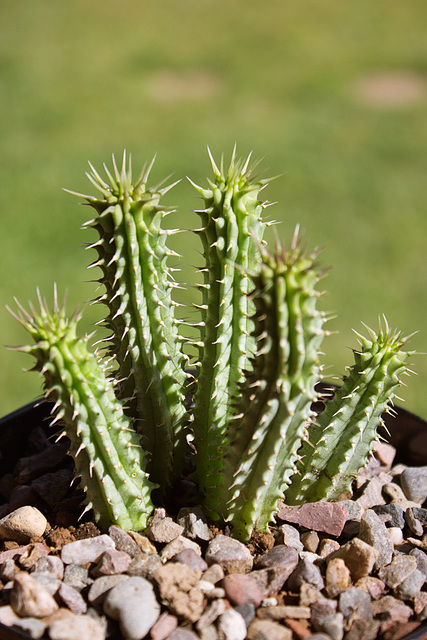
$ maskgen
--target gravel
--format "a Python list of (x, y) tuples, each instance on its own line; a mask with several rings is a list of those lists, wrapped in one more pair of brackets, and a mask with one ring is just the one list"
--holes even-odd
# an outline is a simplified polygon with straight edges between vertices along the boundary
[[(390, 467), (390, 451), (386, 450), (387, 465), (372, 465), (372, 477), (365, 471), (356, 483), (355, 497), (334, 504), (316, 503), (297, 508), (282, 504), (271, 534), (261, 534), (245, 545), (233, 539), (224, 531), (210, 525), (199, 507), (181, 509), (176, 518), (158, 508), (146, 532), (124, 532), (114, 524), (104, 535), (91, 523), (65, 525), (74, 497), (65, 493), (62, 479), (70, 476), (56, 468), (63, 455), (63, 448), (56, 446), (52, 452), (23, 458), (14, 473), (0, 480), (0, 489), (9, 501), (1, 507), (0, 531), (5, 539), (0, 544), (0, 623), (25, 631), (30, 637), (57, 640), (105, 640), (110, 637), (134, 640), (283, 640), (398, 640), (427, 619), (427, 487), (427, 467)], [(38, 506), (30, 504), (13, 508), (17, 494), (15, 480), (28, 483), (24, 496), (38, 496)], [(35, 488), (49, 487), (45, 510)], [(10, 527), (10, 533), (5, 533), (4, 523), (19, 523)], [(58, 503), (55, 503), (55, 477), (58, 481)], [(22, 524), (22, 514), (28, 514), (29, 521)]]

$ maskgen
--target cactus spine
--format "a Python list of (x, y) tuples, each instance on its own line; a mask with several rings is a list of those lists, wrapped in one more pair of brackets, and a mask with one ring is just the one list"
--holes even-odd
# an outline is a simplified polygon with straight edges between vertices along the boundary
[(296, 504), (324, 499), (338, 500), (343, 492), (351, 492), (351, 483), (359, 470), (366, 462), (377, 436), (377, 427), (382, 424), (381, 415), (388, 407), (388, 403), (393, 399), (395, 390), (401, 383), (401, 376), (408, 371), (404, 361), (414, 352), (406, 352), (401, 349), (408, 338), (402, 338), (400, 333), (390, 331), (385, 321), (385, 329), (380, 327), (378, 334), (368, 328), (369, 339), (358, 334), (361, 350), (354, 351), (355, 363), (349, 370), (342, 387), (336, 390), (333, 399), (327, 402), (324, 410), (310, 427), (309, 438), (302, 446), (297, 473), (285, 495), (286, 503)]
[(93, 168), (88, 177), (101, 193), (103, 198), (83, 197), (97, 212), (97, 216), (87, 224), (97, 230), (100, 239), (90, 246), (97, 249), (98, 259), (92, 266), (101, 267), (103, 274), (99, 282), (105, 286), (105, 293), (97, 300), (108, 305), (109, 314), (103, 323), (111, 330), (110, 353), (119, 364), (118, 377), (121, 382), (120, 396), (127, 400), (132, 418), (137, 418), (135, 427), (142, 436), (143, 447), (149, 454), (149, 469), (151, 478), (165, 489), (173, 478), (181, 475), (186, 449), (184, 426), (188, 417), (183, 401), (187, 377), (184, 371), (184, 358), (170, 289), (176, 286), (167, 262), (168, 256), (177, 255), (166, 247), (166, 239), (171, 232), (161, 228), (162, 221), (169, 211), (160, 206), (160, 199), (171, 187), (147, 188), (147, 182), (152, 164), (142, 172), (136, 183), (132, 182), (131, 164), (127, 168), (125, 155), (120, 173), (113, 159), (114, 176), (105, 168), (109, 181), (105, 182)]
[(234, 151), (228, 171), (224, 173), (223, 162), (219, 170), (210, 155), (214, 175), (209, 190), (195, 186), (204, 199), (205, 208), (198, 211), (203, 227), (197, 231), (203, 245), (205, 264), (201, 270), (204, 276), (204, 282), (200, 287), (202, 291), (200, 358), (194, 413), (194, 429), (198, 483), (208, 511), (213, 509), (212, 497), (220, 482), (223, 452), (230, 415), (230, 398), (234, 397), (254, 349), (254, 342), (251, 336), (251, 304), (248, 296), (250, 278), (247, 270), (254, 268), (259, 255), (259, 248), (266, 225), (261, 216), (264, 206), (259, 200), (259, 192), (267, 181), (257, 181), (251, 178), (250, 155), (245, 162), (236, 161)]
[(266, 531), (277, 510), (277, 502), (289, 482), (296, 460), (296, 452), (305, 433), (305, 425), (312, 417), (311, 404), (316, 397), (314, 386), (319, 378), (318, 350), (325, 333), (323, 326), (326, 315), (317, 309), (316, 304), (319, 293), (315, 288), (319, 278), (314, 261), (317, 254), (307, 255), (302, 248), (296, 232), (288, 252), (278, 245), (275, 256), (263, 249), (261, 266), (254, 277), (255, 289), (252, 295), (256, 307), (254, 336), (257, 342), (257, 350), (252, 362), (254, 368), (246, 373), (228, 437), (229, 444), (224, 451), (224, 471), (219, 511), (224, 519), (232, 522), (234, 535), (246, 540), (254, 525), (258, 530)]
[(96, 518), (105, 529), (112, 522), (126, 529), (141, 529), (146, 526), (147, 518), (153, 507), (150, 496), (153, 485), (147, 478), (145, 473), (146, 457), (138, 441), (138, 437), (115, 395), (113, 386), (107, 376), (105, 367), (87, 347), (88, 337), (82, 339), (77, 337), (76, 328), (81, 314), (75, 313), (70, 320), (66, 319), (64, 305), (59, 306), (55, 298), (53, 313), (49, 312), (46, 303), (39, 297), (40, 313), (31, 308), (31, 315), (20, 306), (18, 314), (13, 314), (34, 338), (35, 345), (17, 348), (37, 358), (34, 369), (39, 371), (45, 378), (45, 397), (56, 402), (56, 415), (53, 422), (62, 419), (65, 425), (64, 433), (71, 439), (71, 452), (75, 460), (77, 474), (82, 478), (83, 487), (86, 491), (87, 509), (92, 508)]

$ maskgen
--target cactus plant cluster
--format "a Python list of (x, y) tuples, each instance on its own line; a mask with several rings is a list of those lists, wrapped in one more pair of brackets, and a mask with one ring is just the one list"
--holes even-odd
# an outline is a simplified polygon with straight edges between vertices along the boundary
[[(194, 184), (204, 203), (198, 214), (202, 225), (195, 231), (202, 241), (204, 262), (200, 269), (199, 339), (192, 342), (199, 354), (196, 363), (189, 359), (186, 339), (181, 336), (174, 297), (175, 280), (168, 259), (176, 254), (168, 247), (168, 236), (175, 231), (165, 229), (162, 222), (170, 210), (160, 203), (170, 186), (147, 186), (151, 167), (145, 168), (135, 183), (125, 154), (120, 169), (113, 160), (113, 172), (102, 178), (92, 166), (88, 177), (100, 193), (97, 197), (78, 194), (96, 213), (86, 225), (98, 231), (98, 239), (91, 245), (98, 257), (90, 266), (100, 268), (102, 293), (97, 302), (107, 305), (103, 323), (109, 331), (104, 347), (93, 352), (88, 346), (93, 336), (78, 337), (79, 311), (67, 319), (65, 305), (55, 300), (52, 312), (39, 294), (39, 308), (24, 309), (18, 302), (17, 318), (33, 337), (33, 344), (18, 348), (36, 358), (35, 368), (44, 376), (45, 397), (54, 401), (53, 417), (71, 440), (71, 450), (87, 496), (87, 504), (103, 528), (113, 521), (125, 529), (144, 530), (154, 505), (173, 503), (173, 491), (184, 475), (198, 485), (198, 499), (211, 519), (230, 523), (234, 536), (247, 541), (254, 530), (267, 531), (283, 496), (288, 504), (336, 498), (350, 489), (352, 480), (371, 453), (380, 423), (407, 368), (406, 340), (383, 324), (377, 333), (368, 329), (368, 337), (359, 336), (360, 347), (342, 385), (318, 416), (312, 404), (320, 399), (315, 385), (321, 377), (320, 350), (328, 314), (318, 309), (320, 271), (316, 253), (306, 251), (297, 230), (287, 249), (278, 241), (271, 251), (263, 238), (268, 223), (262, 217), (267, 204), (259, 199), (266, 182), (254, 176), (249, 157), (242, 162), (233, 154), (228, 170), (212, 162), (213, 176), (205, 189)], [(191, 410), (185, 400), (192, 387), (196, 389)]]

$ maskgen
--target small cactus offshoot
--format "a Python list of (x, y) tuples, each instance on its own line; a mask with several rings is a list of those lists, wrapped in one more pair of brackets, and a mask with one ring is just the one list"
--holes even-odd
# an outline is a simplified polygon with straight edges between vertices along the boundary
[[(106, 180), (92, 167), (88, 177), (99, 192), (98, 197), (79, 194), (96, 212), (86, 226), (96, 229), (99, 237), (91, 246), (99, 256), (90, 266), (100, 268), (103, 291), (97, 301), (108, 309), (102, 323), (111, 332), (101, 353), (87, 346), (93, 336), (77, 337), (78, 312), (67, 319), (64, 306), (55, 300), (52, 313), (39, 294), (39, 309), (26, 310), (19, 304), (15, 316), (34, 338), (34, 344), (17, 348), (37, 358), (35, 368), (44, 378), (45, 398), (54, 401), (53, 420), (71, 440), (71, 451), (86, 491), (86, 503), (102, 528), (113, 522), (128, 530), (143, 530), (153, 509), (154, 487), (158, 504), (172, 504), (177, 482), (185, 475), (197, 484), (199, 501), (213, 520), (230, 523), (234, 535), (245, 542), (255, 530), (267, 532), (283, 497), (288, 504), (339, 499), (372, 452), (383, 412), (387, 411), (404, 374), (408, 374), (406, 340), (383, 324), (377, 333), (368, 328), (368, 337), (359, 336), (360, 348), (354, 352), (355, 361), (340, 387), (318, 415), (312, 405), (322, 399), (315, 387), (321, 377), (320, 347), (325, 334), (326, 313), (318, 308), (320, 271), (316, 251), (309, 253), (302, 245), (298, 229), (287, 249), (276, 239), (275, 250), (269, 250), (263, 236), (268, 223), (262, 218), (266, 205), (258, 195), (268, 182), (255, 177), (249, 158), (240, 162), (234, 152), (228, 170), (212, 161), (213, 175), (207, 188), (195, 186), (204, 201), (197, 213), (203, 225), (194, 231), (201, 237), (203, 252), (200, 315), (200, 339), (191, 341), (181, 336), (174, 297), (175, 280), (167, 260), (176, 255), (167, 245), (171, 231), (163, 228), (163, 219), (171, 210), (161, 205), (162, 196), (174, 185), (147, 187), (152, 163), (135, 182), (125, 153), (120, 170), (113, 159), (112, 174), (105, 166)], [(195, 371), (194, 409), (189, 410), (185, 399), (194, 380), (188, 371)], [(194, 363), (186, 354), (188, 343), (200, 354)]]

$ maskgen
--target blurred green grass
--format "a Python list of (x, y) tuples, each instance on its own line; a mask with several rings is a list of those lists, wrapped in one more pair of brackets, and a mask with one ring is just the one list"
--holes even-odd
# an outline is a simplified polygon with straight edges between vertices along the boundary
[[(378, 315), (385, 313), (391, 325), (407, 333), (419, 330), (409, 346), (427, 353), (426, 172), (427, 128), (427, 7), (424, 1), (361, 0), (354, 6), (330, 0), (299, 3), (283, 0), (264, 3), (254, 0), (161, 0), (142, 2), (135, 0), (73, 0), (67, 3), (2, 0), (0, 31), (0, 302), (1, 343), (15, 346), (27, 338), (5, 309), (16, 295), (22, 303), (35, 298), (36, 285), (51, 300), (54, 280), (62, 293), (68, 286), (69, 309), (94, 296), (95, 284), (83, 283), (95, 275), (84, 270), (93, 257), (80, 248), (93, 237), (79, 227), (91, 214), (60, 188), (94, 193), (84, 176), (88, 159), (98, 168), (114, 152), (119, 157), (125, 147), (132, 154), (135, 171), (157, 152), (153, 181), (173, 172), (176, 179), (189, 175), (201, 184), (210, 170), (205, 146), (209, 144), (216, 158), (224, 151), (227, 160), (236, 141), (241, 156), (253, 149), (255, 158), (263, 157), (264, 175), (285, 174), (265, 189), (266, 198), (279, 203), (269, 210), (283, 239), (290, 238), (296, 222), (305, 230), (308, 245), (323, 245), (322, 262), (333, 267), (324, 283), (329, 292), (325, 305), (339, 316), (329, 328), (340, 331), (324, 344), (330, 375), (339, 375), (352, 356), (347, 347), (357, 346), (351, 328), (361, 329), (360, 320), (376, 327)], [(29, 359), (2, 349), (0, 355), (0, 416), (33, 399), (40, 391), (38, 376), (21, 373), (21, 367), (30, 367)], [(179, 208), (169, 219), (172, 227), (194, 228), (199, 222), (191, 210), (199, 205), (195, 191), (184, 179), (168, 196), (168, 203)], [(418, 377), (412, 377), (403, 394), (407, 408), (427, 416), (427, 357), (413, 358)], [(195, 284), (192, 265), (199, 263), (197, 239), (189, 234), (178, 234), (175, 248), (182, 253), (183, 280)], [(89, 331), (100, 310), (89, 306), (82, 330)], [(191, 287), (183, 297), (188, 303), (196, 298)], [(380, 91), (366, 90), (365, 79)], [(384, 75), (389, 85), (380, 87)]]

